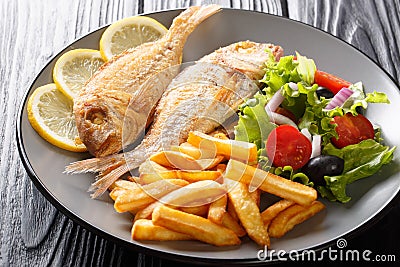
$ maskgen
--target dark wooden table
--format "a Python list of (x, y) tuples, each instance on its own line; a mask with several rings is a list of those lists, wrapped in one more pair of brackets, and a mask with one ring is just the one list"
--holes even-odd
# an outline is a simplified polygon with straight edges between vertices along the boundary
[[(128, 16), (165, 9), (186, 7), (198, 4), (217, 3), (227, 7), (255, 10), (278, 15), (301, 21), (329, 32), (360, 49), (380, 65), (399, 83), (400, 75), (400, 0), (366, 0), (323, 0), (253, 0), (188, 1), (180, 0), (169, 1), (157, 0), (152, 1), (136, 0), (60, 0), (55, 1), (29, 0), (10, 1), (0, 0), (0, 127), (1, 131), (0, 138), (0, 204), (0, 266), (164, 266), (173, 263), (132, 251), (114, 244), (86, 230), (62, 214), (46, 200), (31, 182), (21, 163), (16, 146), (15, 135), (18, 108), (29, 85), (47, 61), (61, 49), (74, 40), (99, 27)], [(348, 248), (368, 249), (377, 254), (396, 255), (397, 264), (400, 260), (400, 229), (399, 225), (400, 211), (400, 202), (396, 201), (388, 210), (387, 215), (367, 230), (360, 233), (348, 241)], [(326, 264), (340, 264), (340, 262), (330, 262)]]

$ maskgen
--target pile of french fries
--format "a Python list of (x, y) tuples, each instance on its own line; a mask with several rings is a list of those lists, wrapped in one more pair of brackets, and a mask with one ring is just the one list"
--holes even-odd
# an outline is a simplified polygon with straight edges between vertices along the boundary
[[(241, 237), (247, 236), (261, 246), (270, 246), (270, 237), (280, 238), (297, 225), (324, 209), (324, 205), (317, 200), (317, 192), (312, 188), (275, 175), (257, 168), (257, 147), (253, 144), (229, 139), (226, 135), (220, 132), (209, 135), (198, 132), (190, 132), (187, 142), (170, 148), (170, 150), (156, 153), (139, 167), (139, 177), (129, 177), (129, 180), (117, 180), (111, 188), (110, 196), (114, 201), (114, 207), (117, 212), (131, 212), (134, 216), (133, 225), (131, 233), (134, 240), (151, 240), (156, 241), (179, 240), (197, 240), (217, 246), (232, 246), (241, 244)], [(261, 212), (260, 208), (260, 196), (264, 192), (282, 198)]]

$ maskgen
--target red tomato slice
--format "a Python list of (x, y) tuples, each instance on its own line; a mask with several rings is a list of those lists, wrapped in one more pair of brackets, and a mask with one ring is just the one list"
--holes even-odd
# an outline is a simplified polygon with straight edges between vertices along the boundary
[(285, 125), (281, 125), (276, 128), (270, 133), (266, 142), (266, 148), (269, 159), (272, 159), (273, 165), (277, 167), (291, 166), (295, 169), (298, 169), (305, 165), (309, 160), (311, 155), (312, 149), (311, 141), (306, 137), (293, 126)]
[(352, 84), (351, 83), (333, 75), (319, 70), (317, 70), (314, 76), (314, 83), (315, 83), (330, 90), (331, 92), (335, 94), (339, 91), (344, 87), (348, 87)]
[(338, 124), (335, 129), (337, 133), (339, 138), (331, 138), (332, 143), (338, 148), (342, 148), (348, 145), (357, 144), (363, 140), (369, 139), (373, 139), (375, 134), (372, 123), (364, 116), (360, 114), (354, 116), (350, 113), (348, 113), (343, 116), (338, 116), (334, 117), (334, 123)]

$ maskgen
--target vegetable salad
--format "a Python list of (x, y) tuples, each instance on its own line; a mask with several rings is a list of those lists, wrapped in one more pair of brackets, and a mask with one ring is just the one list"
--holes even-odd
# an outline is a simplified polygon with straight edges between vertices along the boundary
[(262, 90), (246, 101), (239, 109), (239, 119), (238, 124), (235, 128), (235, 139), (256, 144), (258, 149), (258, 167), (284, 177), (316, 188), (321, 196), (333, 201), (338, 201), (344, 203), (350, 201), (351, 197), (346, 194), (346, 186), (354, 181), (373, 175), (385, 164), (391, 162), (395, 148), (384, 145), (380, 134), (382, 130), (363, 115), (369, 103), (390, 103), (386, 95), (380, 92), (365, 93), (361, 82), (351, 83), (333, 75), (317, 69), (314, 61), (296, 52), (295, 56), (291, 55), (282, 57), (277, 63), (272, 55), (265, 65), (265, 75), (260, 82), (264, 85)]

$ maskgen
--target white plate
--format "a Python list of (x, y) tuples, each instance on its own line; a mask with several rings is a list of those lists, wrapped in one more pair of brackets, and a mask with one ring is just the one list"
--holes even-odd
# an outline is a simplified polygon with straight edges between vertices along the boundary
[[(37, 187), (47, 198), (53, 204), (69, 217), (90, 230), (106, 238), (128, 247), (151, 254), (174, 259), (213, 262), (218, 261), (244, 263), (258, 263), (257, 254), (260, 248), (246, 238), (239, 247), (220, 248), (193, 241), (169, 242), (133, 242), (130, 235), (131, 217), (127, 214), (119, 214), (114, 211), (112, 201), (106, 196), (96, 200), (90, 198), (87, 190), (94, 178), (94, 174), (80, 175), (63, 175), (64, 167), (74, 161), (89, 157), (89, 154), (80, 154), (64, 151), (51, 145), (38, 136), (28, 122), (26, 109), (27, 99), (36, 87), (52, 82), (51, 72), (57, 58), (65, 51), (76, 48), (89, 48), (98, 49), (98, 43), (104, 27), (76, 41), (62, 51), (47, 64), (39, 74), (29, 89), (21, 106), (17, 132), (18, 145), (21, 157), (29, 175)], [(285, 54), (291, 54), (295, 51), (314, 59), (319, 68), (353, 82), (363, 81), (366, 91), (380, 90), (386, 93), (391, 101), (391, 105), (371, 104), (366, 115), (383, 128), (383, 137), (388, 145), (400, 147), (400, 125), (397, 118), (400, 105), (399, 89), (387, 73), (361, 52), (331, 35), (309, 26), (287, 19), (262, 13), (230, 9), (225, 10), (209, 18), (198, 27), (189, 38), (184, 49), (184, 61), (194, 61), (222, 46), (242, 40), (250, 40), (260, 42), (269, 42), (281, 45), (285, 50)], [(320, 249), (332, 244), (339, 238), (354, 232), (372, 222), (398, 193), (400, 186), (399, 148), (395, 153), (394, 163), (385, 166), (380, 172), (372, 177), (358, 181), (348, 187), (348, 193), (353, 199), (347, 204), (332, 203), (322, 200), (327, 206), (326, 210), (297, 227), (281, 239), (271, 239), (272, 249), (289, 251), (293, 250)], [(181, 11), (175, 10), (149, 14), (168, 27), (172, 20)]]

